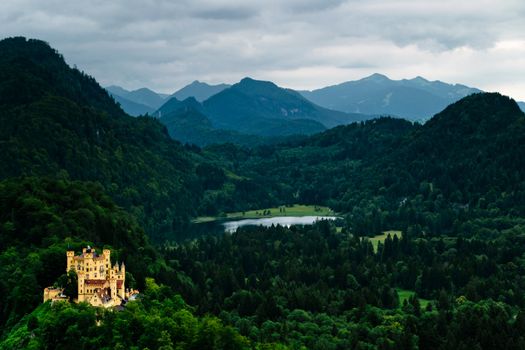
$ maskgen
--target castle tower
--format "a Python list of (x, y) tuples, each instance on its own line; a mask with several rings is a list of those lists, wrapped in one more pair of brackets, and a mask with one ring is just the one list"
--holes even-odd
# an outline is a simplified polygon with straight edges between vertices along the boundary
[(87, 248), (83, 248), (84, 269), (84, 270), (86, 274), (85, 279), (90, 279), (94, 276), (94, 272), (92, 272), (93, 266), (94, 268), (93, 257), (93, 251), (89, 245)]
[(117, 280), (115, 279), (110, 279), (110, 283), (111, 297), (113, 300), (116, 300), (117, 296)]
[(119, 280), (121, 280), (122, 281), (119, 289), (119, 296), (123, 299), (125, 299), (126, 295), (125, 294), (125, 265), (123, 261), (120, 268), (120, 275)]
[(83, 273), (79, 273), (77, 276), (78, 280), (77, 284), (78, 288), (78, 302), (81, 302), (86, 301), (86, 290), (84, 274)]
[(74, 251), (68, 251), (66, 252), (67, 262), (66, 273), (70, 271), (71, 269), (75, 269), (74, 264)]
[(104, 248), (103, 253), (105, 260), (105, 264), (106, 278), (110, 278), (111, 263), (110, 256), (111, 252), (109, 249), (105, 249)]

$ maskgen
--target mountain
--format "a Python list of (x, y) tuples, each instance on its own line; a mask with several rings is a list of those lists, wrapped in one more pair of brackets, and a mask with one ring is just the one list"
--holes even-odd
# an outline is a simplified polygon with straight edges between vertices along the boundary
[[(128, 106), (130, 102), (138, 105), (139, 106), (144, 106), (148, 107), (151, 112), (156, 110), (166, 102), (164, 95), (159, 94), (149, 89), (145, 88), (141, 88), (133, 91), (129, 91), (119, 86), (112, 85), (105, 88), (110, 92), (114, 97), (118, 97), (122, 100), (125, 99)], [(129, 112), (136, 112), (133, 109), (129, 110), (124, 106), (122, 107), (128, 114), (137, 115)], [(129, 107), (136, 108), (145, 108), (132, 105)], [(121, 102), (118, 99), (117, 102)]]
[(226, 84), (210, 85), (206, 83), (196, 80), (190, 84), (185, 86), (171, 95), (179, 100), (184, 100), (190, 97), (194, 97), (196, 100), (201, 102), (220, 92), (225, 89), (230, 87), (230, 85)]
[(112, 85), (105, 88), (111, 95), (125, 96), (131, 92), (119, 86), (113, 85)]
[[(514, 100), (496, 93), (476, 93), (456, 101), (423, 124), (387, 117), (333, 127), (320, 133), (252, 149), (224, 143), (202, 149), (173, 141), (158, 119), (174, 118), (175, 127), (196, 124), (216, 130), (210, 108), (194, 99), (167, 101), (158, 117), (131, 118), (94, 79), (67, 65), (62, 56), (42, 41), (12, 38), (0, 41), (0, 301), (0, 349), (94, 348), (207, 349), (344, 349), (348, 348), (467, 349), (524, 349), (525, 315), (523, 255), (525, 248), (525, 116)], [(112, 249), (114, 258), (127, 263), (126, 284), (138, 286), (142, 296), (117, 312), (74, 303), (42, 303), (42, 287), (55, 282), (75, 286), (65, 273), (64, 251), (89, 244)], [(295, 227), (243, 227), (234, 233), (173, 242), (176, 230), (191, 231), (186, 224), (189, 216), (256, 209), (262, 218), (271, 206), (284, 214), (294, 202), (331, 206), (340, 219)], [(245, 120), (225, 114), (224, 121), (270, 123), (302, 121), (305, 115), (333, 120), (346, 114), (330, 114), (295, 93), (265, 82), (245, 81), (207, 100), (228, 92), (223, 100), (239, 101), (232, 110), (245, 112)], [(153, 238), (158, 250), (148, 243)], [(178, 294), (189, 301), (189, 308)]]
[(519, 106), (521, 110), (525, 112), (525, 102), (518, 102), (518, 106)]
[[(449, 232), (455, 219), (465, 220), (460, 209), (472, 208), (468, 215), (483, 217), (489, 215), (484, 210), (493, 210), (490, 215), (525, 215), (525, 169), (522, 164), (525, 157), (525, 116), (514, 100), (496, 93), (478, 93), (466, 97), (444, 109), (422, 126), (402, 119), (383, 118), (337, 127), (295, 142), (272, 146), (260, 151), (256, 149), (243, 157), (229, 150), (223, 155), (228, 161), (244, 159), (235, 169), (240, 176), (249, 176), (266, 187), (269, 194), (280, 194), (283, 202), (295, 200), (304, 203), (326, 204), (340, 212), (353, 212), (354, 223), (367, 221), (364, 207), (376, 208), (396, 226), (412, 225), (410, 217), (400, 204), (407, 202), (414, 211), (414, 206), (431, 205), (439, 199), (444, 215), (439, 225), (429, 215), (424, 224), (433, 232)], [(371, 230), (380, 233), (380, 224), (376, 228)], [(368, 234), (361, 225), (359, 231)]]
[[(247, 179), (238, 179), (248, 194), (240, 193), (234, 181), (230, 179), (224, 192), (222, 188), (227, 179), (222, 170), (204, 159), (199, 150), (193, 151), (170, 138), (165, 127), (152, 117), (133, 118), (125, 113), (108, 93), (91, 77), (68, 65), (60, 54), (43, 41), (17, 37), (0, 40), (0, 262), (0, 305), (0, 349), (25, 348), (29, 338), (14, 336), (17, 344), (3, 342), (9, 330), (42, 301), (42, 288), (52, 284), (65, 270), (64, 251), (69, 248), (77, 250), (90, 243), (101, 247), (108, 246), (115, 250), (116, 258), (125, 259), (130, 273), (126, 280), (142, 289), (146, 277), (153, 277), (164, 283), (178, 283), (178, 274), (160, 258), (150, 243), (173, 241), (186, 232), (189, 218), (195, 216), (201, 205), (210, 213), (218, 213), (214, 196), (218, 196), (225, 202), (233, 202), (232, 197), (244, 204), (249, 193), (257, 193), (258, 200), (265, 204), (266, 196), (260, 187)], [(211, 191), (205, 203), (202, 197)], [(194, 348), (210, 348), (198, 344)], [(50, 320), (41, 318), (42, 324)]]
[(298, 93), (292, 90), (281, 88), (270, 82), (254, 80), (247, 77), (238, 83), (220, 92), (203, 102), (204, 110), (215, 128), (233, 130), (245, 133), (255, 133), (262, 136), (279, 136), (295, 134), (311, 134), (339, 124), (345, 124), (366, 119), (371, 117), (358, 114), (350, 114), (329, 110), (318, 106), (305, 99)]
[(133, 116), (138, 116), (147, 114), (151, 114), (156, 110), (148, 106), (132, 101), (126, 98), (116, 94), (110, 93), (115, 100), (126, 113)]
[(450, 104), (470, 94), (482, 91), (459, 84), (452, 85), (438, 81), (429, 81), (421, 77), (417, 77), (413, 79), (392, 80), (382, 74), (374, 74), (360, 80), (348, 82), (311, 91), (301, 91), (302, 95), (311, 101), (323, 107), (345, 112), (384, 115), (391, 115), (419, 121), (426, 120), (443, 109)]
[(138, 103), (146, 105), (154, 109), (158, 108), (165, 103), (165, 99), (155, 92), (149, 89), (145, 88), (141, 88), (136, 90), (130, 91), (125, 97), (130, 100)]
[(11, 38), (0, 41), (0, 156), (0, 179), (27, 175), (57, 177), (66, 177), (76, 180), (100, 182), (119, 205), (133, 212), (153, 240), (163, 240), (186, 222), (194, 214), (202, 188), (195, 174), (196, 162), (193, 155), (178, 143), (170, 138), (164, 126), (154, 119), (149, 117), (131, 118), (115, 103), (113, 99), (94, 79), (67, 65), (62, 56), (42, 41), (19, 38)]
[(190, 97), (181, 102), (173, 96), (154, 114), (162, 124), (166, 126), (169, 134), (172, 138), (183, 143), (194, 144), (201, 147), (213, 144), (230, 143), (251, 147), (263, 144), (280, 142), (281, 138), (272, 138), (240, 133), (232, 130), (216, 129), (205, 114), (204, 108), (195, 98)]

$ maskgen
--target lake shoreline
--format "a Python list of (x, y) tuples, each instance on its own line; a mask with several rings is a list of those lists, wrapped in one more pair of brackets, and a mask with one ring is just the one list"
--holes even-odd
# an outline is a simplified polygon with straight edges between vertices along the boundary
[(311, 225), (318, 221), (325, 220), (336, 220), (340, 218), (336, 216), (274, 216), (276, 217), (260, 218), (252, 219), (232, 220), (228, 220), (221, 223), (226, 233), (231, 233), (235, 232), (238, 228), (248, 226), (260, 226), (269, 227), (273, 225), (276, 226), (278, 225), (288, 227), (295, 225)]
[(296, 204), (289, 206), (284, 205), (277, 207), (252, 210), (241, 212), (228, 213), (223, 216), (204, 216), (198, 217), (192, 220), (193, 224), (207, 223), (216, 222), (220, 223), (226, 221), (248, 219), (259, 219), (279, 217), (294, 217), (317, 216), (336, 216), (337, 214), (331, 209), (325, 206), (311, 205), (305, 205)]

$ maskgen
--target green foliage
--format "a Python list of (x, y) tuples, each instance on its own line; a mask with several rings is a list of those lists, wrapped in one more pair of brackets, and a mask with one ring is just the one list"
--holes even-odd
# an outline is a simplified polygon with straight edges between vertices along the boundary
[(172, 138), (183, 143), (188, 143), (203, 146), (213, 144), (230, 142), (241, 145), (251, 146), (263, 144), (271, 142), (274, 138), (264, 138), (259, 136), (240, 133), (232, 130), (218, 129), (214, 128), (209, 119), (204, 113), (202, 106), (198, 102), (191, 98), (184, 101), (179, 101), (172, 97), (168, 102), (157, 111), (155, 115), (160, 115), (159, 121), (166, 126), (169, 134)]
[[(522, 161), (525, 157), (525, 117), (514, 101), (498, 94), (474, 94), (452, 105), (422, 126), (398, 119), (384, 118), (335, 128), (308, 138), (273, 146), (269, 145), (248, 149), (231, 146), (216, 146), (207, 148), (207, 152), (214, 154), (232, 171), (263, 186), (274, 205), (280, 203), (322, 204), (347, 215), (349, 228), (356, 234), (370, 236), (377, 235), (386, 230), (401, 229), (406, 232), (410, 225), (412, 233), (438, 235), (454, 233), (469, 236), (475, 231), (479, 234), (491, 235), (493, 227), (501, 227), (512, 220), (525, 216), (525, 168)], [(483, 230), (475, 230), (472, 226), (479, 227), (480, 221), (493, 221)]]
[[(171, 287), (182, 294), (200, 314), (215, 313), (227, 323), (235, 325), (242, 335), (258, 341), (284, 343), (295, 349), (363, 348), (412, 349), (446, 349), (478, 346), (482, 349), (520, 349), (518, 322), (514, 322), (514, 315), (525, 306), (525, 285), (521, 269), (525, 266), (522, 257), (525, 241), (513, 233), (501, 231), (498, 240), (402, 237), (387, 235), (375, 252), (370, 241), (344, 232), (338, 233), (330, 222), (322, 222), (312, 226), (298, 227), (243, 228), (221, 237), (209, 237), (165, 247), (161, 254), (183, 275), (172, 281)], [(482, 338), (468, 330), (472, 308), (480, 312), (476, 317), (488, 320), (480, 323), (483, 330), (492, 334)], [(494, 345), (488, 338), (498, 338), (500, 333), (517, 340)], [(499, 313), (497, 322), (488, 321), (493, 313)]]
[(0, 179), (19, 175), (47, 176), (100, 182), (116, 202), (129, 210), (139, 221), (154, 240), (162, 241), (167, 238), (173, 239), (175, 235), (195, 212), (202, 190), (195, 172), (196, 160), (178, 143), (170, 139), (164, 127), (152, 118), (134, 118), (127, 116), (100, 86), (91, 78), (75, 69), (68, 67), (61, 56), (43, 42), (21, 38), (0, 40), (0, 155)]
[[(106, 310), (92, 307), (86, 304), (72, 304), (64, 302), (47, 303), (40, 306), (16, 326), (0, 344), (0, 349), (139, 349), (226, 349), (230, 350), (255, 348), (258, 344), (252, 344), (231, 327), (223, 325), (221, 321), (213, 317), (196, 317), (178, 296), (160, 299), (154, 299), (146, 292), (142, 300), (129, 303), (123, 311)], [(274, 347), (262, 347), (270, 349)]]
[(114, 204), (110, 198), (103, 193), (101, 186), (93, 183), (73, 182), (65, 180), (53, 180), (37, 178), (19, 178), (0, 181), (0, 302), (3, 306), (0, 311), (0, 324), (6, 330), (42, 301), (43, 288), (50, 286), (57, 280), (70, 296), (75, 294), (76, 283), (74, 273), (65, 275), (59, 280), (60, 276), (66, 273), (66, 249), (78, 251), (87, 244), (102, 248), (107, 246), (114, 250), (114, 258), (124, 261), (140, 287), (144, 286), (144, 278), (148, 275), (153, 275), (162, 269), (162, 264), (157, 254), (148, 242), (143, 231), (132, 217)]
[[(0, 41), (0, 251), (0, 349), (26, 348), (91, 349), (249, 349), (426, 349), (525, 349), (525, 258), (525, 166), (525, 118), (513, 101), (498, 94), (476, 94), (453, 104), (423, 126), (389, 118), (335, 128), (310, 137), (248, 149), (229, 144), (209, 146), (205, 150), (172, 142), (162, 124), (151, 118), (130, 118), (91, 77), (67, 66), (61, 56), (41, 41), (14, 38)], [(66, 303), (41, 304), (42, 289), (58, 280), (69, 296), (74, 295), (74, 275), (65, 275), (65, 250), (78, 250), (85, 244), (113, 248), (113, 258), (126, 261), (129, 282), (146, 291), (140, 301), (129, 303), (122, 312)], [(327, 221), (308, 227), (242, 228), (232, 235), (210, 236), (169, 245), (166, 241), (192, 234), (187, 224), (189, 217), (271, 207), (298, 202), (329, 207), (345, 216), (346, 225), (338, 231)], [(245, 101), (245, 111), (250, 111), (260, 96), (284, 93), (267, 85), (245, 80), (250, 90), (229, 89), (235, 93), (227, 98)], [(377, 238), (375, 247), (369, 239), (390, 229), (403, 232)], [(259, 107), (263, 117), (279, 107), (272, 103)], [(140, 225), (156, 243), (165, 242), (156, 252)], [(291, 108), (298, 97), (286, 94)], [(278, 210), (265, 210), (260, 215), (276, 214)], [(226, 106), (217, 106), (231, 118)], [(188, 307), (178, 293), (195, 308)]]

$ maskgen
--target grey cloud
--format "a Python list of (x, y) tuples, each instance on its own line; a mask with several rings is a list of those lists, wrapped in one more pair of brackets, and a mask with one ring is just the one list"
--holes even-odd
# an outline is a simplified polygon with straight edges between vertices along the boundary
[(204, 9), (193, 12), (193, 15), (199, 18), (217, 20), (244, 20), (248, 19), (257, 15), (258, 11), (251, 8), (245, 7), (223, 7), (219, 8)]
[[(24, 35), (46, 40), (62, 52), (68, 61), (94, 76), (103, 84), (120, 84), (127, 88), (148, 87), (165, 92), (170, 92), (196, 79), (213, 83), (224, 82), (232, 83), (245, 76), (274, 80), (282, 85), (298, 88), (312, 88), (356, 78), (378, 71), (401, 79), (407, 72), (411, 76), (422, 75), (434, 79), (458, 81), (480, 86), (511, 86), (510, 91), (525, 91), (525, 84), (516, 81), (520, 75), (525, 77), (525, 69), (519, 60), (506, 60), (503, 68), (501, 58), (511, 50), (516, 57), (525, 56), (525, 2), (517, 0), (467, 0), (460, 2), (451, 0), (431, 1), (407, 0), (393, 2), (389, 0), (260, 0), (240, 2), (233, 0), (116, 0), (108, 1), (96, 0), (74, 1), (7, 0), (0, 2), (0, 36)], [(518, 42), (512, 49), (500, 48), (499, 43), (508, 41)], [(494, 82), (487, 80), (488, 75), (501, 81)], [(479, 74), (492, 70), (498, 74)]]

